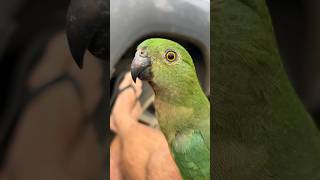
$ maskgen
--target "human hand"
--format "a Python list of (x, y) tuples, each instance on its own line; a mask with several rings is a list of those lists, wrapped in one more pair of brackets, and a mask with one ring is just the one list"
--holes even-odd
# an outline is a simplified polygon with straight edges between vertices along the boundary
[[(136, 180), (145, 179), (149, 179), (153, 180), (158, 179), (172, 179), (177, 180), (181, 179), (179, 171), (170, 153), (168, 145), (164, 136), (160, 131), (151, 128), (139, 123), (137, 121), (142, 112), (140, 104), (137, 100), (142, 91), (142, 82), (137, 79), (137, 83), (132, 87), (125, 90), (119, 94), (114, 106), (110, 119), (111, 123), (110, 126), (117, 134), (117, 136), (112, 143), (110, 149), (110, 180), (132, 179)], [(130, 74), (128, 73), (118, 88), (121, 89), (130, 86), (133, 82)]]

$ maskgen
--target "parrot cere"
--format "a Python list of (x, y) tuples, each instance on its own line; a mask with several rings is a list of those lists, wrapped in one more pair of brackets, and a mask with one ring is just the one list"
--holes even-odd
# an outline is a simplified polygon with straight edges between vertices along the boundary
[(159, 38), (152, 38), (146, 40), (139, 45), (136, 53), (131, 65), (131, 73), (134, 81), (138, 78), (149, 82), (155, 93), (155, 99), (154, 103), (157, 117), (161, 130), (164, 134), (169, 144), (171, 152), (175, 160), (184, 179), (191, 180), (210, 179), (210, 104), (208, 99), (200, 86), (192, 59), (188, 52), (182, 46), (175, 42), (170, 40)]

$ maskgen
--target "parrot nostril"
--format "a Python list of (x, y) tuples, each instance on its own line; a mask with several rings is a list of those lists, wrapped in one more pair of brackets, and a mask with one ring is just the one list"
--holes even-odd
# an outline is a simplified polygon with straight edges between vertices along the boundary
[(140, 49), (139, 51), (139, 55), (142, 57), (147, 57), (147, 51), (146, 53), (145, 49)]

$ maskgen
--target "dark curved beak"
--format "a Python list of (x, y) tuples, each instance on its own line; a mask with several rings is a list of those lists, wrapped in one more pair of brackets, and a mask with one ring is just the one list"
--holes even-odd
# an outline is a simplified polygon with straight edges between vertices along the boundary
[(66, 30), (68, 42), (71, 53), (74, 59), (81, 69), (83, 65), (83, 58), (85, 53), (87, 49), (95, 56), (101, 59), (107, 59), (107, 55), (109, 55), (109, 33), (106, 32), (109, 28), (109, 4), (107, 0), (71, 0), (68, 10), (67, 15)]
[(151, 69), (151, 59), (150, 57), (146, 57), (140, 56), (137, 52), (132, 62), (131, 67), (131, 75), (134, 82), (136, 82), (137, 77), (138, 78), (141, 80), (151, 81), (153, 76)]

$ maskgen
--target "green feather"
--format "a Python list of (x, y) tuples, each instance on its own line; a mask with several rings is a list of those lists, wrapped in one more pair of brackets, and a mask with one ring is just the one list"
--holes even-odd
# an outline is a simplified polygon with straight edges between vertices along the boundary
[[(159, 122), (161, 130), (166, 137), (176, 162), (184, 179), (189, 180), (193, 180), (210, 179), (210, 105), (208, 100), (201, 88), (200, 84), (198, 80), (192, 58), (186, 50), (180, 45), (175, 42), (165, 39), (155, 38), (144, 41), (137, 47), (147, 49), (148, 56), (152, 58), (152, 65), (151, 70), (153, 74), (153, 78), (150, 83), (154, 90), (155, 94), (155, 106), (157, 118)], [(167, 60), (165, 55), (168, 50), (176, 52), (176, 58), (172, 63)]]
[(213, 155), (214, 179), (222, 180), (226, 179), (233, 180), (243, 179), (248, 180), (264, 179), (291, 180), (300, 180), (304, 179), (313, 180), (320, 179), (320, 142), (319, 131), (299, 100), (285, 73), (277, 47), (270, 17), (264, 0), (217, 0), (212, 2), (211, 20), (212, 24), (211, 33), (211, 40), (213, 59), (212, 68), (214, 73), (212, 79), (214, 99), (213, 110), (214, 119), (213, 123)]

